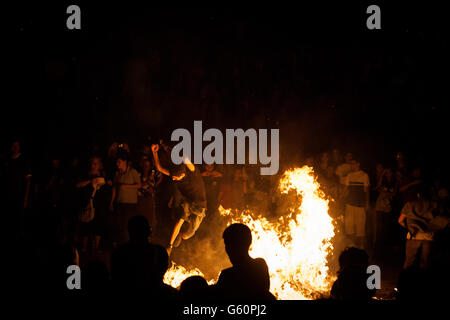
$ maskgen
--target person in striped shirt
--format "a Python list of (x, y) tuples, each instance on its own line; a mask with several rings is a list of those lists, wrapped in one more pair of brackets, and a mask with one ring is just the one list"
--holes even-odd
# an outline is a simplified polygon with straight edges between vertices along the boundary
[(344, 195), (345, 199), (345, 211), (344, 220), (345, 232), (354, 242), (359, 248), (364, 248), (365, 234), (366, 213), (369, 208), (369, 189), (370, 183), (368, 174), (360, 169), (360, 162), (352, 159), (351, 164), (352, 171), (345, 177), (344, 185), (345, 185)]

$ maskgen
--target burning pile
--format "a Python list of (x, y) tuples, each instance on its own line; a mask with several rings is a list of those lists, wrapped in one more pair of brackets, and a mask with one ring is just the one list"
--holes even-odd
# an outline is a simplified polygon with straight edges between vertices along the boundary
[[(253, 241), (250, 250), (250, 255), (255, 258), (260, 257), (265, 259), (269, 268), (271, 283), (271, 292), (279, 299), (314, 299), (328, 293), (333, 279), (329, 272), (327, 264), (327, 259), (333, 248), (331, 241), (334, 236), (334, 228), (332, 219), (328, 214), (328, 201), (316, 180), (310, 167), (305, 166), (286, 171), (281, 178), (279, 188), (282, 193), (295, 192), (299, 199), (288, 214), (279, 218), (276, 222), (272, 222), (261, 216), (257, 216), (247, 210), (240, 212), (234, 212), (220, 208), (221, 215), (230, 219), (229, 224), (238, 222), (246, 224), (252, 231)], [(167, 272), (164, 279), (166, 283), (176, 287), (186, 278), (193, 275), (204, 275), (197, 269), (189, 271), (180, 266), (173, 265), (171, 269)], [(210, 284), (216, 281), (211, 279)]]

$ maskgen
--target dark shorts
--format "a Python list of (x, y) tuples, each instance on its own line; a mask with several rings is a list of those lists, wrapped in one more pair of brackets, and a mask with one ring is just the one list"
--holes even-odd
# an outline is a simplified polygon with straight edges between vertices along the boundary
[(205, 216), (206, 208), (202, 206), (195, 203), (189, 203), (183, 201), (181, 204), (182, 210), (183, 208), (180, 219), (182, 219), (188, 224), (186, 229), (183, 233), (185, 239), (192, 237), (198, 229)]
[(94, 218), (93, 220), (87, 223), (81, 222), (79, 222), (79, 234), (81, 237), (85, 237), (93, 235), (100, 236), (104, 236), (106, 227), (106, 210), (100, 210), (96, 209), (95, 211)]
[(128, 233), (128, 223), (129, 219), (137, 214), (137, 204), (120, 203), (116, 205), (112, 218), (113, 226), (113, 230), (112, 238), (113, 242), (123, 243), (129, 240)]

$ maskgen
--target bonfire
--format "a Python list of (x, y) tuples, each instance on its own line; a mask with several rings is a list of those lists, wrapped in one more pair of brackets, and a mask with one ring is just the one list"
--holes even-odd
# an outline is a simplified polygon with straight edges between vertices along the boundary
[[(296, 200), (289, 210), (275, 221), (270, 221), (262, 215), (246, 210), (226, 210), (220, 207), (219, 212), (226, 219), (228, 224), (235, 223), (244, 223), (252, 230), (253, 241), (249, 251), (252, 258), (261, 257), (265, 259), (269, 268), (271, 284), (270, 289), (277, 299), (290, 300), (316, 299), (328, 295), (332, 284), (335, 278), (330, 272), (328, 262), (333, 250), (332, 242), (335, 234), (333, 221), (328, 212), (328, 205), (329, 201), (321, 189), (311, 168), (307, 166), (285, 171), (279, 182), (279, 191), (284, 194), (295, 193)], [(198, 268), (188, 270), (181, 266), (174, 263), (165, 275), (164, 282), (178, 289), (183, 280), (194, 275), (205, 276)], [(214, 284), (218, 277), (214, 279), (209, 279), (208, 284)]]

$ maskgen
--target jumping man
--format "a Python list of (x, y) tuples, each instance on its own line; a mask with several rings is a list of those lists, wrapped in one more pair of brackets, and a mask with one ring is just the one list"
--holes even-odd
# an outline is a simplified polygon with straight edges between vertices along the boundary
[[(173, 246), (178, 247), (182, 239), (186, 240), (192, 237), (196, 232), (205, 216), (206, 208), (206, 195), (204, 183), (200, 172), (186, 156), (182, 165), (172, 165), (170, 169), (162, 168), (158, 155), (159, 145), (155, 144), (151, 147), (157, 170), (166, 175), (171, 177), (182, 198), (180, 206), (183, 209), (178, 218), (179, 218), (173, 229), (169, 244), (167, 250), (170, 256)], [(181, 232), (181, 228), (186, 221), (187, 227)]]

